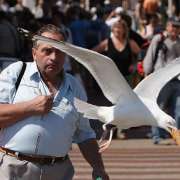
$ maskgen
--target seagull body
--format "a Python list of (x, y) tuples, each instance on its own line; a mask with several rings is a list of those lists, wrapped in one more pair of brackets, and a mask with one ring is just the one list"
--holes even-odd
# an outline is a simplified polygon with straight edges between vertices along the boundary
[(73, 57), (77, 61), (87, 68), (95, 79), (99, 85), (103, 92), (105, 96), (113, 105), (108, 107), (106, 106), (99, 106), (93, 105), (75, 98), (75, 106), (79, 112), (80, 112), (86, 117), (92, 119), (97, 119), (101, 121), (106, 124), (112, 124), (116, 125), (119, 129), (127, 129), (131, 127), (135, 127), (147, 125), (148, 126), (157, 126), (162, 128), (170, 132), (173, 137), (175, 136), (174, 132), (177, 132), (176, 123), (174, 119), (169, 115), (160, 109), (157, 103), (157, 99), (162, 88), (171, 80), (180, 74), (180, 59), (153, 73), (145, 78), (138, 84), (134, 90), (132, 90), (112, 60), (106, 56), (90, 50), (83, 48), (67, 43), (54, 40), (41, 36), (35, 35), (33, 40), (37, 40), (40, 43), (46, 43)]
[[(158, 126), (163, 128), (166, 123), (166, 118), (169, 123), (168, 119), (170, 119), (170, 123), (172, 120), (172, 124), (175, 124), (175, 122), (169, 115), (165, 113), (159, 108), (157, 104), (150, 100), (149, 99), (136, 97), (133, 101), (125, 101), (124, 104), (118, 103), (114, 105), (109, 107), (92, 105), (77, 99), (75, 101), (75, 105), (79, 111), (79, 112), (83, 113), (86, 118), (93, 119), (98, 119), (104, 123), (107, 124), (111, 124), (115, 125), (120, 129), (127, 129), (132, 127), (147, 126)], [(164, 121), (162, 120), (160, 119), (164, 119)], [(169, 130), (166, 129), (168, 132)], [(148, 108), (151, 107), (151, 109)]]

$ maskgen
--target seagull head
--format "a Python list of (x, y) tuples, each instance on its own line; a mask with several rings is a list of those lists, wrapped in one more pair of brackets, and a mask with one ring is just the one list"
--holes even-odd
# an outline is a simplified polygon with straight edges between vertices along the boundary
[(180, 145), (180, 130), (177, 129), (177, 125), (175, 120), (170, 116), (165, 117), (167, 118), (161, 119), (161, 121), (158, 121), (158, 126), (164, 129), (169, 132), (173, 139), (175, 140), (176, 144)]

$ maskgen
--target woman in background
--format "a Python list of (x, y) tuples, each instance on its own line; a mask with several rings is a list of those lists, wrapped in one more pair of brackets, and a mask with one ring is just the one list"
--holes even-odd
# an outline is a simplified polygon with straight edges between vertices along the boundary
[(134, 62), (134, 58), (140, 51), (140, 49), (136, 42), (128, 37), (129, 31), (129, 30), (125, 21), (121, 19), (120, 19), (112, 25), (111, 30), (111, 36), (108, 38), (104, 40), (98, 45), (94, 48), (92, 49), (97, 52), (102, 53), (109, 57), (113, 60), (124, 77), (127, 79), (131, 72), (130, 68), (131, 66)]

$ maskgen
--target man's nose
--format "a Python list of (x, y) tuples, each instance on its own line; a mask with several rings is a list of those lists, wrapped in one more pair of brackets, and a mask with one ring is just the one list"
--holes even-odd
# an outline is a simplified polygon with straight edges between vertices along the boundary
[(56, 59), (57, 55), (57, 53), (58, 52), (54, 51), (50, 54), (50, 58), (53, 60)]

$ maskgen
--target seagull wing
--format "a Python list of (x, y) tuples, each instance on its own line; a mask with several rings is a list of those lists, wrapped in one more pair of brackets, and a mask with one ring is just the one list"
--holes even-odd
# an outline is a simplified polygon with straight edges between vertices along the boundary
[(71, 56), (77, 61), (88, 69), (95, 79), (99, 85), (107, 99), (111, 101), (114, 104), (118, 102), (119, 103), (132, 99), (133, 97), (137, 99), (137, 97), (122, 75), (113, 61), (109, 58), (103, 55), (96, 52), (67, 43), (60, 41), (53, 40), (46, 37), (36, 35), (32, 38), (35, 40), (41, 41), (46, 43), (62, 51)]
[(148, 76), (143, 80), (134, 88), (134, 92), (140, 96), (143, 97), (150, 98), (155, 102), (157, 99), (162, 88), (171, 80), (180, 74), (180, 58), (178, 58), (171, 63), (170, 63), (165, 67), (158, 70)]

